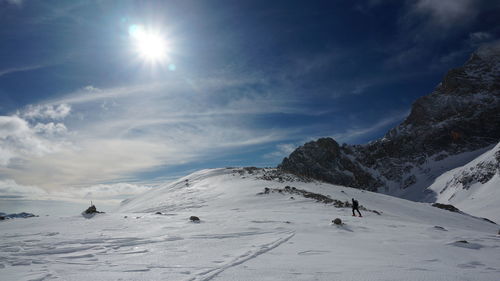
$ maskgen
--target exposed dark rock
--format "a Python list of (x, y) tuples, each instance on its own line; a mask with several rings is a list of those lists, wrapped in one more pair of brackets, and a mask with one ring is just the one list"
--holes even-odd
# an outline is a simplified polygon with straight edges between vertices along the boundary
[(491, 180), (495, 174), (500, 173), (500, 150), (495, 152), (495, 157), (489, 161), (480, 162), (469, 170), (464, 170), (459, 174), (455, 175), (446, 185), (441, 192), (444, 192), (448, 187), (453, 186), (460, 186), (464, 189), (468, 190), (473, 184), (478, 183), (484, 184)]
[(19, 218), (27, 218), (38, 217), (38, 215), (33, 215), (35, 214), (24, 212), (20, 212), (22, 213), (16, 213), (10, 214), (0, 213), (0, 220), (5, 220)]
[(434, 203), (433, 202), (432, 206), (435, 207), (446, 210), (453, 212), (455, 212), (460, 213), (461, 211), (457, 208), (450, 204)]
[(98, 212), (95, 206), (96, 205), (91, 205), (89, 208), (84, 211), (85, 214), (89, 214), (96, 213)]
[(189, 220), (193, 222), (200, 222), (200, 221), (199, 217), (195, 216), (190, 216)]
[(338, 143), (331, 138), (322, 138), (315, 141), (309, 142), (295, 150), (289, 157), (285, 158), (278, 168), (285, 171), (290, 172), (297, 175), (316, 179), (337, 184), (361, 188), (372, 187), (379, 187), (383, 183), (374, 178), (342, 153)]
[(482, 218), (483, 220), (493, 224), (498, 224), (493, 221), (487, 218)]
[(83, 212), (82, 211), (82, 216), (83, 216), (88, 219), (93, 217), (93, 216), (97, 214), (104, 213), (104, 212), (97, 211), (96, 207), (92, 203), (92, 205)]
[(339, 218), (335, 218), (332, 222), (337, 225), (341, 225), (342, 224), (342, 220)]
[(434, 230), (435, 229), (443, 231), (447, 231), (444, 227), (440, 226), (434, 226)]
[(162, 212), (157, 212), (154, 214), (161, 215), (162, 215)]
[[(269, 189), (268, 193), (264, 192), (266, 191), (258, 193), (258, 195), (262, 195), (276, 192), (281, 194), (286, 193), (298, 195), (305, 197), (303, 198), (308, 198), (313, 199), (317, 202), (327, 204), (331, 204), (337, 208), (349, 208), (353, 205), (348, 201), (343, 202), (342, 200), (333, 199), (329, 196), (326, 196), (322, 194), (310, 192), (302, 189), (294, 188), (296, 187), (292, 187), (288, 188), (281, 189), (277, 188)], [(372, 212), (380, 215), (382, 213), (374, 210), (370, 210), (361, 205), (359, 207), (360, 210)]]
[(243, 176), (247, 174), (256, 175), (256, 178), (268, 181), (285, 182), (310, 182), (313, 180), (304, 176), (296, 175), (284, 172), (280, 170), (273, 168), (265, 168), (247, 167), (242, 168), (232, 168), (234, 174), (233, 175), (237, 174)]

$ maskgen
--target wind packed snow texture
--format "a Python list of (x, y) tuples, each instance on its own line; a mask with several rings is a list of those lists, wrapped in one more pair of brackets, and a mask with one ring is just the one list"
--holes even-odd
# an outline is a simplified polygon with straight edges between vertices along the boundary
[(469, 163), (461, 167), (449, 171), (438, 177), (428, 189), (433, 191), (437, 196), (436, 202), (442, 203), (451, 204), (457, 207), (461, 210), (474, 215), (488, 218), (496, 222), (500, 222), (500, 205), (498, 201), (500, 197), (500, 142), (495, 147), (481, 155)]
[[(316, 182), (301, 182), (289, 177), (282, 181), (262, 180), (262, 170), (250, 173), (241, 169), (216, 169), (200, 171), (126, 202), (118, 210), (86, 219), (79, 215), (64, 217), (43, 217), (0, 222), (0, 280), (7, 280), (285, 280), (498, 280), (500, 275), (500, 238), (497, 234), (498, 226), (478, 219), (432, 207), (428, 204), (408, 201), (376, 193)], [(266, 188), (283, 188), (287, 185), (342, 200), (349, 200), (354, 197), (367, 208), (382, 211), (381, 215), (364, 211), (364, 218), (352, 217), (350, 209), (317, 202), (313, 199), (300, 197), (290, 198), (290, 194), (276, 193), (256, 195)], [(330, 223), (335, 218), (340, 218), (344, 224), (339, 227)], [(201, 219), (200, 224), (188, 221), (193, 214)]]

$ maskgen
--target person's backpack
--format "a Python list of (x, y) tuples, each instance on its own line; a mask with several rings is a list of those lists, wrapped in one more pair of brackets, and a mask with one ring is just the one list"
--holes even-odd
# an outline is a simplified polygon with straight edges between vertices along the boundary
[(359, 204), (357, 200), (353, 200), (353, 207), (357, 208)]

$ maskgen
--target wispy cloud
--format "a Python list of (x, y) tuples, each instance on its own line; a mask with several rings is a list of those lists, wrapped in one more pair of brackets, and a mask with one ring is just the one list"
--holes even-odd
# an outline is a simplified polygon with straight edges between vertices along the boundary
[(25, 66), (9, 68), (1, 70), (0, 71), (0, 77), (11, 74), (19, 72), (23, 72), (28, 71), (35, 70), (46, 67), (46, 65), (31, 65), (29, 66)]
[[(429, 70), (443, 72), (459, 63), (463, 63), (464, 58), (483, 43), (493, 40), (496, 32), (495, 25), (485, 25), (482, 16), (488, 17), (491, 13), (499, 8), (498, 3), (486, 0), (442, 0), (438, 1), (430, 0), (407, 0), (403, 2), (404, 10), (398, 17), (399, 33), (398, 39), (389, 46), (384, 65), (389, 69), (409, 68), (408, 66), (421, 64), (426, 61)], [(471, 32), (470, 27), (479, 27), (483, 30)]]
[(44, 190), (40, 188), (35, 186), (21, 185), (10, 179), (5, 180), (0, 180), (0, 194), (3, 198), (20, 199), (36, 198), (40, 198), (40, 196), (46, 196), (48, 193)]
[(14, 5), (19, 7), (23, 5), (24, 1), (25, 0), (1, 0), (0, 2), (4, 2), (9, 4)]
[(263, 157), (266, 158), (271, 159), (280, 160), (285, 157), (286, 157), (292, 153), (298, 146), (296, 144), (290, 143), (282, 143), (277, 145), (276, 146), (276, 150), (273, 152), (264, 155)]
[(417, 0), (412, 6), (412, 11), (418, 14), (428, 16), (429, 18), (434, 24), (445, 27), (449, 27), (458, 24), (462, 24), (474, 18), (478, 12), (478, 4), (482, 1), (466, 0), (441, 0), (437, 1), (433, 0)]
[(29, 105), (24, 110), (18, 111), (18, 115), (24, 118), (29, 120), (36, 119), (48, 119), (59, 120), (63, 119), (69, 115), (71, 110), (71, 106), (67, 104), (62, 103), (55, 105), (48, 104), (40, 105)]
[(125, 199), (130, 198), (148, 191), (157, 186), (129, 183), (100, 184), (81, 187), (67, 187), (64, 189), (48, 191), (37, 186), (24, 185), (20, 184), (13, 180), (8, 179), (6, 180), (0, 180), (0, 200), (50, 200), (86, 203), (90, 201), (101, 203), (116, 205)]
[(478, 43), (482, 43), (491, 39), (494, 37), (491, 33), (482, 31), (478, 31), (469, 34), (469, 37), (471, 45), (477, 45)]
[[(36, 140), (44, 145), (37, 146), (51, 148), (38, 153), (32, 149), (28, 151), (30, 144), (23, 145), (24, 149), (4, 146), (4, 166), (0, 168), (0, 174), (21, 184), (39, 186), (47, 190), (55, 190), (65, 186), (86, 186), (123, 180), (137, 180), (136, 175), (141, 173), (203, 160), (204, 161), (232, 153), (243, 147), (250, 147), (282, 141), (295, 133), (298, 129), (268, 128), (257, 126), (253, 120), (255, 117), (272, 113), (309, 114), (299, 103), (269, 96), (267, 92), (252, 89), (260, 80), (246, 79), (194, 79), (175, 81), (101, 89), (94, 86), (86, 86), (65, 96), (19, 110), (17, 115), (3, 118), (16, 120), (22, 127), (27, 137), (21, 139), (25, 142)], [(7, 130), (12, 135), (21, 140), (17, 133)]]
[(332, 137), (339, 142), (345, 142), (347, 143), (353, 140), (379, 131), (392, 125), (395, 125), (401, 122), (404, 118), (408, 116), (409, 111), (399, 112), (395, 113), (390, 116), (381, 119), (368, 126), (362, 127), (354, 127), (349, 129), (344, 132), (333, 135)]

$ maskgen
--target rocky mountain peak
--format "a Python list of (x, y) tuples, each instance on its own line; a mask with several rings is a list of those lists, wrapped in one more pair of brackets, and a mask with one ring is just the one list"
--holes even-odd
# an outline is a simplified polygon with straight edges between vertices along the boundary
[[(483, 47), (475, 52), (463, 66), (450, 70), (433, 92), (416, 100), (413, 104), (409, 116), (399, 125), (388, 132), (383, 138), (364, 145), (349, 145), (339, 146), (337, 142), (330, 138), (322, 138), (299, 147), (278, 166), (283, 170), (337, 184), (370, 189), (405, 196), (411, 193), (410, 199), (429, 198), (428, 194), (421, 194), (433, 179), (445, 171), (466, 164), (462, 161), (470, 161), (487, 147), (497, 143), (500, 139), (500, 44)], [(467, 157), (457, 157), (463, 154), (468, 152)]]

